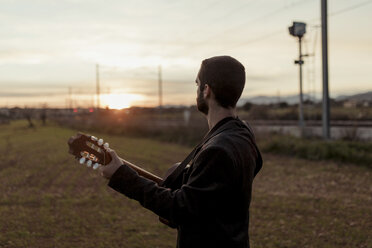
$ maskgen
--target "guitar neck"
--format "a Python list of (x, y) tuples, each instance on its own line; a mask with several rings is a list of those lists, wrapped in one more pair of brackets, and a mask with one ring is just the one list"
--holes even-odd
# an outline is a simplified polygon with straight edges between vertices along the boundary
[(153, 181), (159, 185), (163, 183), (163, 179), (159, 177), (154, 174), (151, 173), (136, 165), (123, 159), (121, 159), (123, 162), (124, 163), (137, 172), (139, 175), (144, 177)]

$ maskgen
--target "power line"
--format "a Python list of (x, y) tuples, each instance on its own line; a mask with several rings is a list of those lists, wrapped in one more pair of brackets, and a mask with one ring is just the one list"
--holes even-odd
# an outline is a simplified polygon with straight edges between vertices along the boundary
[(252, 2), (252, 0), (244, 4), (239, 6), (240, 7), (235, 8), (232, 10), (228, 12), (222, 16), (220, 16), (214, 19), (215, 20), (217, 19), (222, 20), (220, 19), (225, 18), (237, 12), (238, 12), (242, 11), (245, 7), (250, 6)]
[[(211, 3), (209, 3), (203, 8), (199, 8), (198, 11), (194, 12), (191, 16), (179, 19), (178, 21), (189, 21), (190, 18), (196, 18), (194, 17), (199, 16), (199, 13), (203, 13), (203, 15), (205, 15), (205, 11), (210, 11), (221, 3), (225, 2), (225, 0), (218, 0), (220, 1), (215, 1)], [(194, 33), (193, 31), (191, 34)]]
[[(314, 104), (316, 100), (316, 53), (318, 32), (319, 26), (315, 26), (312, 30), (311, 28), (309, 33), (310, 39), (304, 39), (305, 47), (305, 53), (309, 55), (309, 64), (306, 68), (307, 76), (308, 96), (308, 100), (312, 101)], [(307, 104), (307, 116), (308, 120), (315, 118), (315, 113), (313, 113), (314, 105), (312, 104)], [(312, 50), (309, 50), (308, 43), (313, 43), (313, 45)], [(311, 38), (311, 35), (314, 30), (314, 36), (315, 37)]]
[[(288, 9), (309, 1), (310, 0), (300, 0), (292, 4), (284, 6), (261, 16), (251, 19), (246, 22), (242, 23), (237, 26), (227, 29), (223, 31), (218, 34), (215, 34), (202, 41), (197, 42), (186, 45), (178, 50), (171, 52), (172, 53), (178, 52), (205, 44), (209, 44), (209, 41), (219, 37), (223, 34), (224, 35), (235, 30), (241, 29), (242, 27), (246, 27), (246, 25), (251, 24), (263, 19), (267, 19), (272, 17), (277, 14)], [(240, 47), (244, 46), (245, 44), (249, 44), (255, 42), (261, 41), (274, 36), (282, 32), (283, 29), (271, 32), (250, 40), (243, 42), (237, 44), (229, 47), (228, 49)], [(328, 14), (329, 17), (334, 16), (353, 10), (372, 3), (372, 0), (368, 0), (336, 11)], [(314, 18), (307, 21), (309, 24), (313, 21), (319, 21), (320, 17)], [(192, 32), (187, 35), (189, 35), (197, 32)]]
[[(307, 1), (309, 0), (301, 0), (297, 2), (296, 2), (289, 6), (285, 6), (261, 16), (252, 19), (240, 25), (226, 30), (221, 33), (223, 33), (230, 32), (248, 24), (253, 23), (262, 19), (265, 19), (273, 16), (291, 7), (294, 7)], [(369, 0), (364, 2), (350, 6), (346, 8), (328, 14), (329, 18), (331, 16), (335, 16), (339, 14), (353, 10), (372, 3), (372, 0)], [(260, 38), (249, 40), (251, 41), (247, 41), (248, 43), (262, 40), (263, 39), (268, 38), (276, 34), (281, 31), (274, 31), (259, 37)], [(213, 36), (208, 38), (208, 40), (215, 37), (215, 36)], [(215, 35), (218, 36), (221, 34), (217, 34), (219, 35)], [(198, 44), (201, 42), (197, 43)]]
[[(240, 11), (244, 9), (247, 6), (251, 5), (252, 1), (253, 0), (250, 0), (249, 2), (242, 5), (241, 5), (237, 8), (235, 8), (229, 12), (215, 18), (210, 19), (207, 23), (204, 23), (204, 26), (209, 26), (207, 25), (213, 22), (213, 21), (217, 21), (222, 20), (227, 17), (238, 11)], [(206, 10), (210, 11), (213, 10), (213, 7), (215, 7), (219, 5), (221, 3), (226, 1), (224, 0), (220, 1), (218, 1), (213, 3), (212, 8), (211, 7), (209, 3), (206, 7), (199, 11), (197, 12), (203, 13), (203, 16), (207, 16), (208, 14), (208, 12), (205, 13)], [(184, 34), (183, 37), (190, 37), (194, 36), (199, 33), (204, 32), (205, 32), (205, 29), (199, 29), (197, 30), (191, 30), (191, 32)], [(192, 46), (191, 47), (198, 45), (194, 43), (186, 45), (186, 47)], [(181, 43), (183, 39), (184, 38), (178, 38), (178, 40), (177, 44)], [(184, 21), (188, 21), (189, 18), (185, 18)], [(195, 13), (191, 18), (197, 15)]]
[[(337, 16), (337, 15), (345, 13), (355, 9), (357, 9), (364, 6), (372, 3), (372, 0), (368, 0), (368, 1), (363, 2), (353, 5), (347, 7), (330, 13), (326, 16), (330, 17)], [(310, 22), (310, 23), (314, 21), (320, 21), (320, 17), (316, 17), (318, 18), (314, 18), (307, 21)]]
[[(187, 50), (196, 46), (207, 43), (211, 40), (212, 40), (221, 36), (221, 34), (226, 35), (226, 33), (229, 33), (235, 30), (239, 30), (243, 27), (246, 28), (248, 24), (251, 24), (263, 19), (267, 19), (272, 17), (279, 13), (288, 9), (309, 1), (310, 0), (300, 0), (290, 5), (287, 5), (267, 13), (267, 14), (262, 15), (255, 18), (249, 19), (249, 20), (231, 28), (227, 29), (223, 31), (218, 34), (214, 34), (214, 35), (208, 37), (208, 38), (198, 42), (185, 46), (181, 51), (187, 49)], [(266, 35), (263, 36), (269, 36), (270, 38), (273, 34), (274, 33), (270, 33)], [(252, 39), (256, 41), (263, 39), (262, 38), (262, 37), (259, 37), (259, 39)], [(278, 31), (274, 32), (278, 34)]]
[(282, 29), (272, 32), (268, 33), (261, 36), (259, 36), (256, 38), (251, 39), (243, 42), (241, 42), (235, 45), (231, 46), (227, 47), (229, 48), (224, 48), (224, 50), (221, 50), (217, 51), (217, 53), (225, 51), (231, 49), (235, 49), (235, 48), (244, 46), (248, 44), (260, 41), (265, 40), (269, 38), (283, 33), (283, 29)]
[[(233, 49), (247, 45), (256, 42), (262, 41), (277, 35), (281, 34), (283, 31), (283, 29), (279, 29), (272, 32), (267, 33), (252, 39), (237, 43), (238, 44), (228, 46), (226, 49), (226, 47), (222, 50), (216, 52), (218, 52)], [(253, 19), (251, 19), (247, 22), (243, 23), (245, 24), (252, 23), (258, 21), (259, 19), (272, 17), (274, 15), (291, 7), (292, 7), (309, 0), (301, 0), (289, 6), (285, 6)], [(342, 9), (336, 11), (329, 14), (327, 15), (330, 16), (334, 16), (353, 10), (369, 4), (372, 3), (372, 0), (368, 0)], [(223, 33), (232, 31), (233, 30), (237, 28), (238, 27), (233, 27), (223, 32)], [(190, 46), (194, 46), (204, 42), (198, 42), (200, 43), (195, 43)], [(314, 51), (315, 53), (315, 48)]]
[[(310, 64), (311, 62), (312, 70), (312, 76), (310, 82), (309, 80), (310, 88), (310, 95), (312, 95), (314, 103), (316, 99), (316, 59), (318, 40), (318, 35), (319, 27), (321, 26), (316, 26), (315, 28), (314, 26), (315, 32), (315, 34), (313, 40), (313, 47), (311, 59)], [(311, 86), (312, 84), (312, 88)]]
[[(268, 33), (254, 39), (249, 40), (238, 44), (233, 46), (230, 46), (230, 48), (234, 48), (239, 47), (255, 42), (261, 41), (266, 39), (277, 35), (281, 33), (282, 31), (282, 29), (276, 31)], [(328, 14), (328, 17), (330, 17), (338, 15), (361, 7), (372, 3), (372, 0), (370, 0), (365, 2), (364, 2), (350, 6), (346, 8)], [(312, 19), (310, 20), (317, 20), (320, 18), (314, 19), (316, 18)], [(321, 27), (319, 26), (314, 26), (317, 27)]]
[(353, 5), (343, 9), (341, 9), (337, 11), (331, 13), (327, 16), (335, 16), (339, 14), (347, 12), (361, 7), (372, 3), (372, 1), (370, 0), (368, 1), (362, 2), (358, 4)]
[[(235, 8), (229, 12), (228, 12), (221, 16), (219, 16), (210, 20), (208, 21), (210, 22), (206, 23), (207, 25), (213, 21), (220, 21), (229, 16), (239, 11), (241, 11), (246, 7), (251, 5), (252, 1), (252, 0), (244, 4), (239, 6), (240, 7)], [(190, 33), (192, 34), (198, 33), (200, 32), (204, 32), (205, 30), (203, 29), (201, 30), (196, 30), (193, 32)]]
[(269, 18), (274, 16), (279, 13), (288, 9), (294, 7), (310, 0), (300, 0), (296, 2), (288, 6), (288, 5), (282, 7), (272, 11), (264, 15), (251, 19), (246, 22), (243, 23), (238, 26), (234, 27), (224, 31), (223, 33), (230, 32), (233, 30), (236, 30), (246, 26), (246, 25), (254, 23), (260, 20)]

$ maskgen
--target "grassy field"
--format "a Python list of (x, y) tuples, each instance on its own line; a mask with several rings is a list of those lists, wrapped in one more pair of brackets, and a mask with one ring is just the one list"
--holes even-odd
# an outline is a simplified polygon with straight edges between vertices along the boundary
[(317, 138), (301, 138), (285, 135), (269, 133), (258, 135), (258, 144), (262, 151), (301, 158), (318, 161), (321, 160), (333, 161), (341, 163), (352, 163), (355, 165), (365, 166), (372, 169), (372, 142), (351, 141), (339, 140), (327, 140), (327, 141)]
[[(176, 232), (159, 223), (156, 216), (149, 211), (144, 209), (136, 202), (129, 200), (106, 186), (106, 181), (99, 176), (97, 172), (77, 164), (71, 156), (67, 154), (66, 140), (76, 131), (53, 126), (43, 127), (39, 125), (34, 129), (27, 128), (26, 122), (16, 122), (9, 125), (2, 125), (0, 131), (0, 247), (171, 247), (175, 247), (176, 239)], [(251, 212), (251, 224), (250, 231), (252, 247), (371, 247), (372, 213), (372, 171), (365, 167), (324, 162), (309, 161), (283, 156), (264, 154), (265, 165), (262, 171), (255, 180)], [(136, 163), (161, 176), (170, 165), (183, 159), (191, 148), (144, 139), (98, 135), (107, 140), (120, 155)]]

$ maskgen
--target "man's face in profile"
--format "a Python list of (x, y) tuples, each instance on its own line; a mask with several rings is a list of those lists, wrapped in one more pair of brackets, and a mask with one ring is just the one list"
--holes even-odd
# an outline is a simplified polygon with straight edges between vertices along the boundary
[(196, 79), (197, 89), (197, 97), (196, 99), (197, 103), (197, 107), (199, 111), (206, 115), (208, 114), (209, 108), (209, 107), (203, 96), (203, 92), (204, 88), (201, 89), (201, 83), (199, 79), (199, 77), (198, 75)]

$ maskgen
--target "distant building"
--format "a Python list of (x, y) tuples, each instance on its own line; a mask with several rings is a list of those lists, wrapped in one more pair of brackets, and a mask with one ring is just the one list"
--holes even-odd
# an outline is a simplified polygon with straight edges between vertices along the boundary
[(343, 106), (346, 108), (352, 108), (357, 107), (358, 102), (356, 100), (350, 99), (352, 100), (348, 100), (344, 102)]
[(364, 101), (362, 105), (364, 107), (368, 107), (372, 106), (372, 103), (368, 101)]
[(4, 116), (9, 117), (10, 116), (10, 112), (8, 108), (0, 108), (0, 116)]

